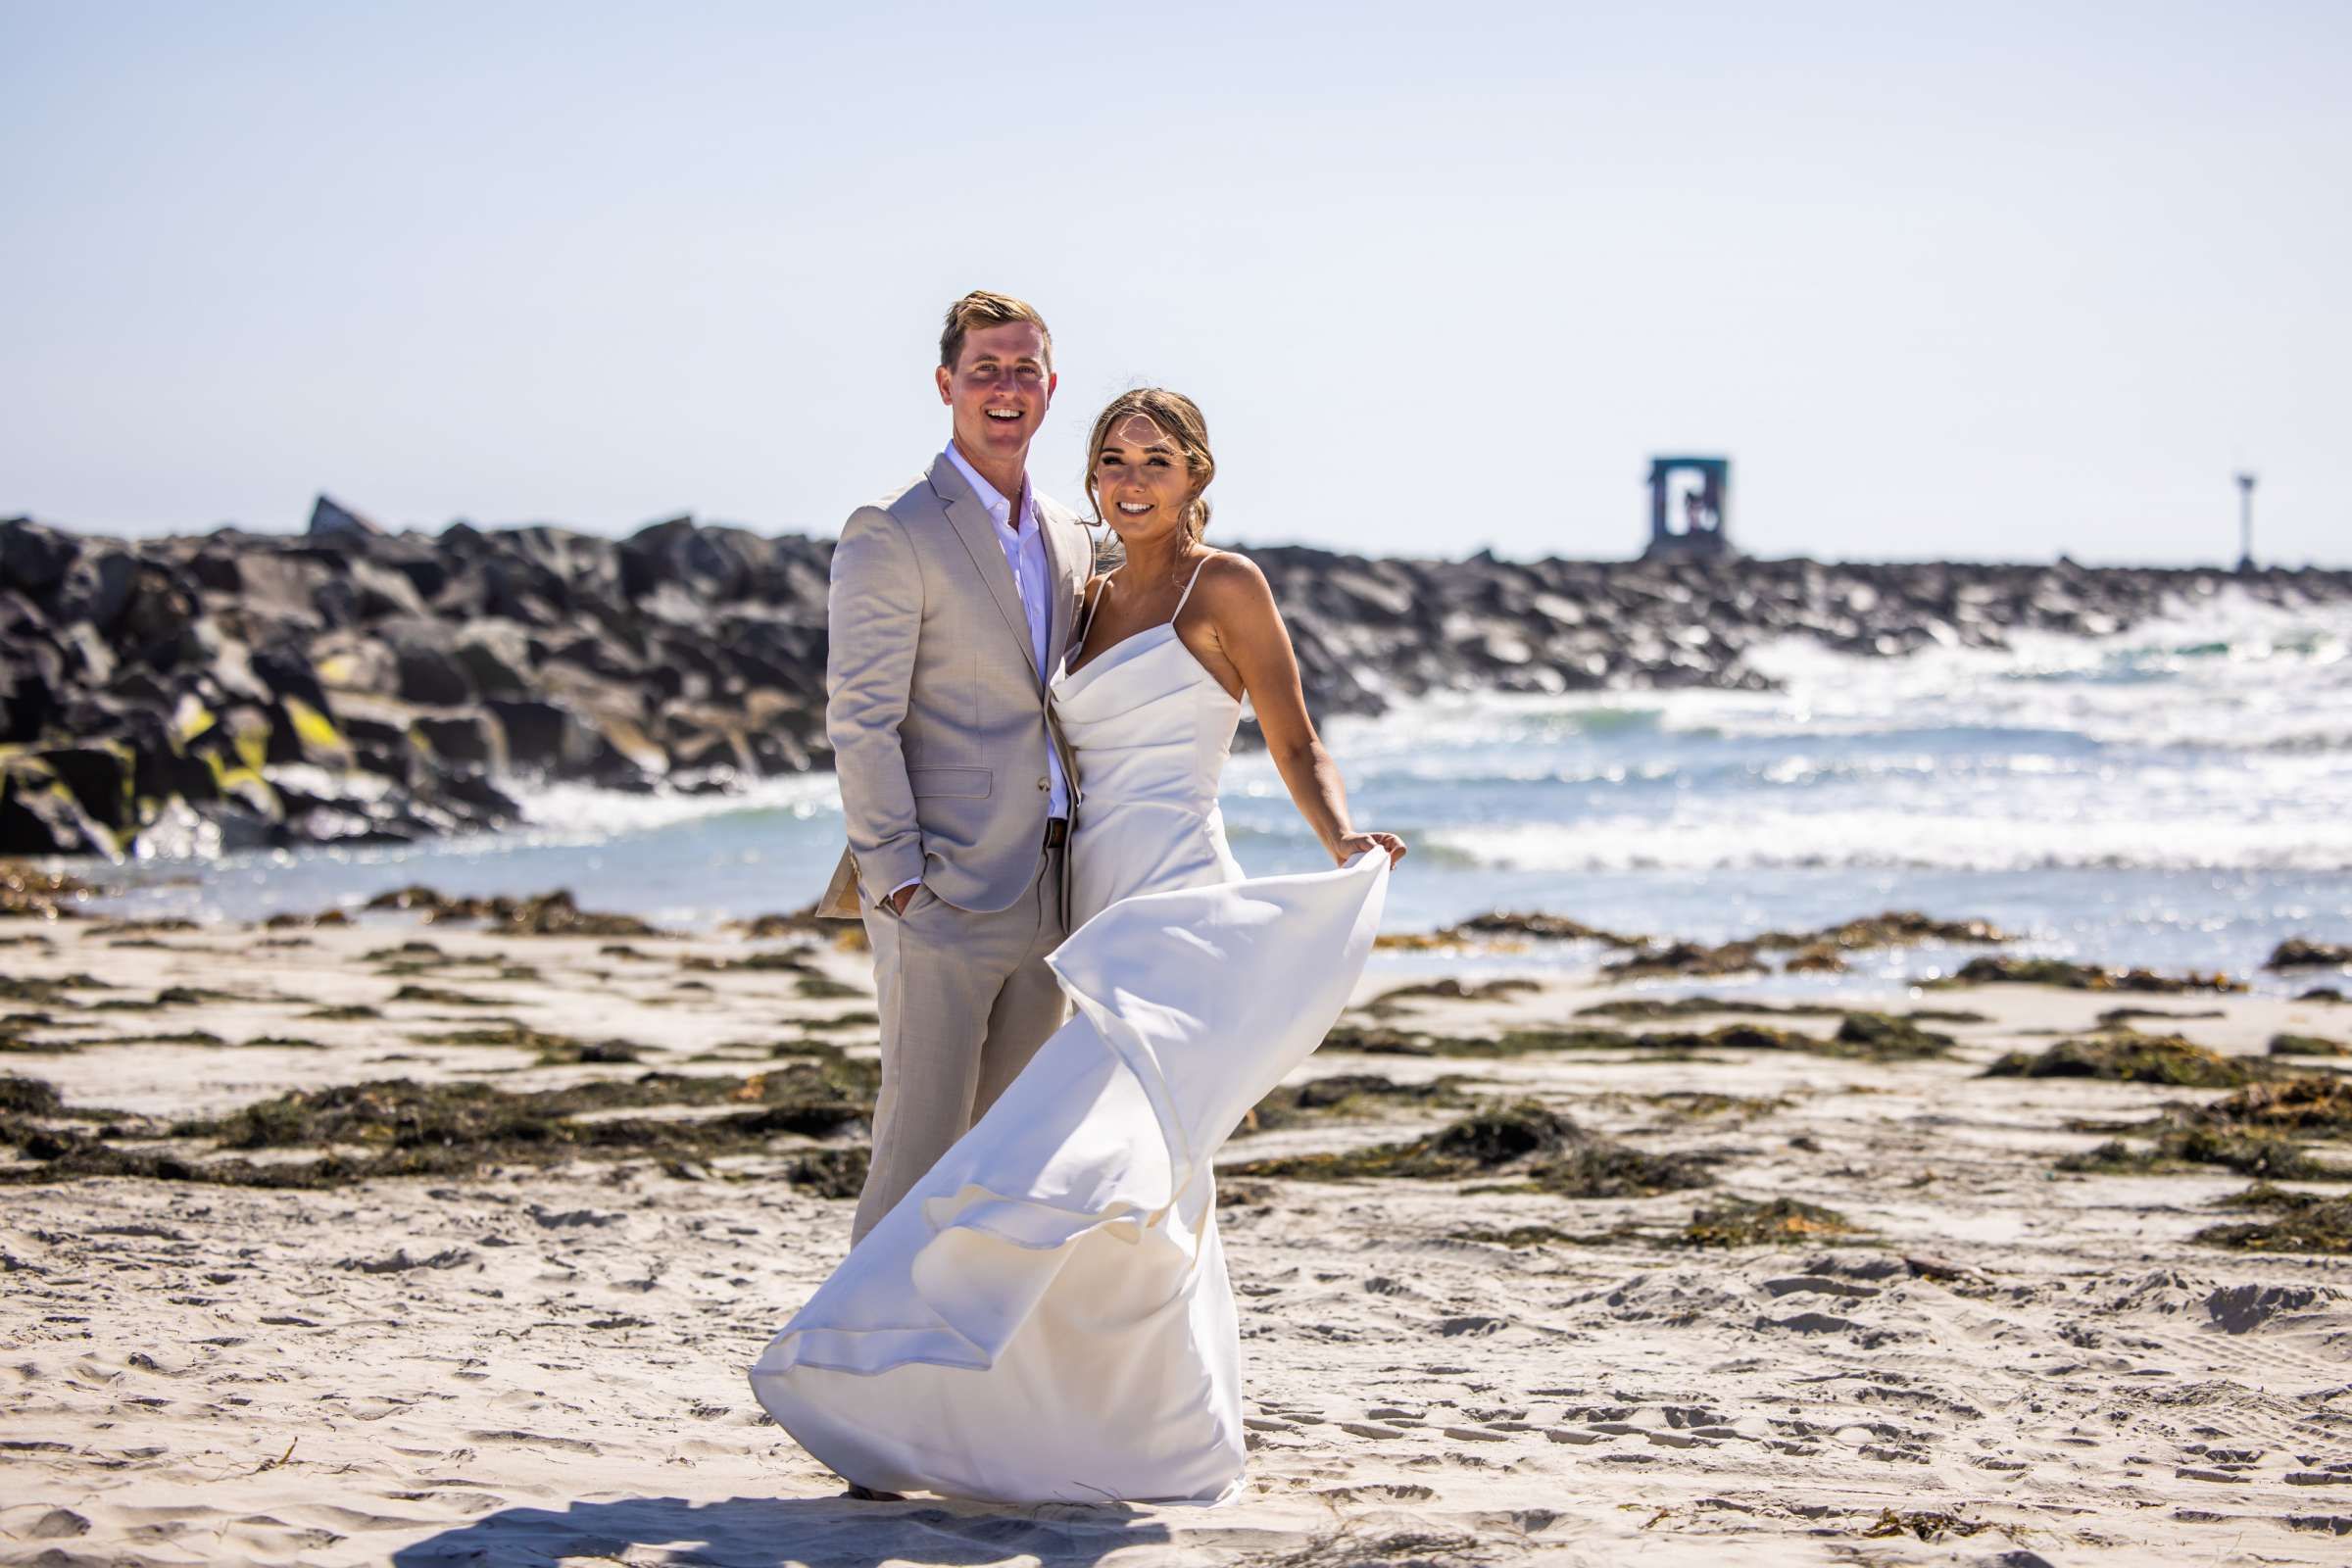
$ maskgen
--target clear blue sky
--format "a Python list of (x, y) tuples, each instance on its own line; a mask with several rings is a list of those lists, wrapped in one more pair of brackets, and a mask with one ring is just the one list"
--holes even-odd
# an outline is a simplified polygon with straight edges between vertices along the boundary
[(1575, 5), (213, 4), (0, 0), (0, 509), (94, 531), (298, 527), (321, 488), (392, 525), (552, 520), (612, 532), (682, 511), (768, 529), (830, 532), (851, 507), (912, 476), (946, 433), (929, 378), (940, 309), (974, 285), (1032, 298), (1055, 327), (1062, 383), (1032, 471), (1072, 500), (1085, 426), (1102, 399), (1142, 379), (1200, 399), (1220, 451), (1217, 535), (1391, 553), (1620, 556), (1640, 547), (1650, 453), (1718, 450), (1735, 459), (1734, 534), (1756, 553), (2181, 562), (2234, 557), (2234, 468), (2257, 467), (2260, 553), (2286, 561), (2352, 562), (2352, 5)]

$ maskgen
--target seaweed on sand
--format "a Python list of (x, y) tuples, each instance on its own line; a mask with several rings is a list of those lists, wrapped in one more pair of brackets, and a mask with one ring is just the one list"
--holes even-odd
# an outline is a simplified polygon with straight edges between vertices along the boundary
[(2324, 967), (2352, 966), (2352, 944), (2331, 944), (2295, 936), (2279, 943), (2264, 964), (2264, 968), (2274, 970), (2298, 967)]
[(1527, 940), (1549, 941), (1594, 941), (1623, 950), (1648, 945), (1647, 937), (1629, 936), (1590, 926), (1567, 917), (1539, 912), (1494, 911), (1429, 932), (1389, 933), (1376, 939), (1376, 947), (1388, 950), (1423, 951), (1457, 948), (1476, 942), (1508, 945)]
[(269, 916), (263, 923), (266, 929), (278, 930), (313, 929), (327, 927), (346, 927), (352, 924), (350, 913), (340, 908), (328, 908), (315, 912), (299, 911), (283, 911)]
[(109, 1011), (151, 1011), (177, 1005), (197, 1005), (215, 1003), (254, 1002), (261, 999), (202, 988), (173, 986), (163, 988), (151, 999), (111, 998), (102, 1000), (92, 1004), (92, 1010)]
[(1932, 986), (1944, 987), (1985, 984), (2041, 984), (2065, 989), (2158, 994), (2204, 992), (2231, 993), (2246, 991), (2246, 984), (2222, 973), (2192, 973), (2182, 976), (2164, 976), (2145, 969), (2115, 971), (2099, 965), (2053, 958), (2003, 956), (1972, 958), (1950, 977), (1930, 982)]
[(1943, 921), (1914, 910), (1891, 910), (1809, 931), (1766, 931), (1755, 936), (1715, 945), (1686, 941), (1636, 946), (1627, 957), (1602, 966), (1604, 972), (1624, 979), (1671, 975), (1726, 975), (1766, 969), (1761, 954), (1788, 954), (1783, 967), (1791, 972), (1838, 972), (1846, 968), (1844, 955), (1867, 950), (1911, 946), (1927, 942), (1994, 944), (2013, 938), (1983, 919)]
[[(822, 973), (804, 956), (806, 949), (757, 953), (738, 958), (689, 955), (679, 960), (680, 969), (698, 972), (782, 972), (817, 976)], [(647, 955), (631, 954), (639, 958)]]
[(1637, 1102), (1657, 1107), (1664, 1117), (1674, 1120), (1691, 1120), (1728, 1116), (1743, 1120), (1770, 1114), (1790, 1107), (1791, 1100), (1783, 1096), (1742, 1096), (1696, 1090), (1676, 1090), (1629, 1098)]
[(54, 1116), (63, 1113), (63, 1102), (54, 1086), (42, 1079), (12, 1073), (0, 1074), (0, 1113), (41, 1116)]
[(36, 1005), (79, 1006), (66, 993), (72, 990), (110, 990), (115, 988), (87, 973), (78, 972), (59, 977), (23, 977), (0, 975), (0, 1001), (27, 1003)]
[(527, 1050), (544, 1058), (564, 1059), (565, 1052), (576, 1052), (582, 1043), (572, 1037), (559, 1033), (534, 1029), (514, 1018), (490, 1019), (471, 1027), (438, 1032), (409, 1034), (407, 1038), (416, 1044), (458, 1047), (501, 1047)]
[(1571, 1233), (1548, 1224), (1528, 1224), (1505, 1228), (1470, 1227), (1451, 1232), (1453, 1240), (1499, 1245), (1515, 1250), (1554, 1245), (1598, 1246), (1624, 1242), (1634, 1233), (1623, 1227), (1597, 1233)]
[(537, 1065), (562, 1065), (584, 1064), (604, 1065), (630, 1064), (641, 1061), (644, 1048), (624, 1039), (610, 1039), (599, 1042), (571, 1042), (542, 1051), (536, 1060)]
[(2110, 1034), (2063, 1040), (2037, 1053), (2010, 1052), (1985, 1068), (1983, 1077), (2071, 1077), (2188, 1087), (2221, 1088), (2241, 1086), (2278, 1073), (2279, 1068), (2260, 1058), (2232, 1056), (2194, 1044), (2179, 1036), (2150, 1036), (2122, 1031)]
[(2078, 1172), (2146, 1172), (2211, 1164), (2254, 1176), (2284, 1180), (2352, 1180), (2352, 1167), (2324, 1162), (2304, 1153), (2298, 1144), (2311, 1140), (2352, 1140), (2352, 1080), (2332, 1075), (2305, 1075), (2247, 1084), (2229, 1095), (2201, 1104), (2172, 1106), (2153, 1120), (2132, 1124), (2072, 1123), (2082, 1130), (2135, 1133), (2152, 1137), (2150, 1148), (2136, 1149), (2119, 1139), (2062, 1160), (2059, 1169)]
[(1842, 1012), (1838, 1029), (1827, 1037), (1756, 1023), (1730, 1023), (1705, 1032), (1645, 1033), (1621, 1037), (1617, 1043), (1628, 1048), (1689, 1054), (1714, 1050), (1797, 1052), (1838, 1057), (1882, 1061), (1923, 1059), (1942, 1055), (1955, 1044), (1951, 1036), (1924, 1030), (1908, 1020), (1877, 1012)]
[(870, 994), (859, 987), (834, 980), (820, 974), (804, 974), (795, 982), (795, 991), (799, 997), (810, 1000), (835, 1000), (865, 997)]
[(1916, 910), (1890, 910), (1809, 931), (1790, 932), (1767, 931), (1750, 940), (1755, 948), (1790, 950), (1822, 949), (1851, 951), (1917, 945), (1928, 942), (1989, 945), (2016, 940), (2013, 936), (1984, 919), (1940, 920)]
[(21, 861), (0, 861), (0, 917), (24, 917), (49, 920), (74, 916), (79, 911), (74, 906), (101, 893), (101, 889), (68, 873), (42, 870)]
[(873, 1064), (842, 1058), (810, 1063), (799, 1061), (743, 1078), (654, 1071), (627, 1078), (601, 1078), (549, 1090), (514, 1093), (474, 1080), (447, 1083), (386, 1080), (280, 1095), (215, 1119), (183, 1122), (172, 1129), (180, 1137), (213, 1137), (224, 1148), (245, 1150), (328, 1145), (405, 1145), (564, 1141), (581, 1136), (583, 1129), (621, 1123), (571, 1121), (579, 1115), (648, 1107), (736, 1104), (764, 1108), (745, 1112), (772, 1130), (823, 1134), (860, 1119), (869, 1111), (878, 1076)]
[(429, 922), (458, 919), (481, 919), (489, 922), (488, 931), (501, 935), (559, 935), (612, 938), (662, 937), (662, 931), (631, 915), (579, 909), (572, 894), (566, 889), (518, 899), (508, 896), (450, 896), (424, 885), (413, 885), (377, 895), (365, 906), (368, 910), (393, 909), (416, 912)]
[[(1948, 1537), (1972, 1537), (1987, 1528), (1985, 1522), (1968, 1519), (1942, 1510), (1899, 1510), (1888, 1506), (1883, 1507), (1878, 1519), (1857, 1533), (1865, 1539), (1883, 1539), (1908, 1535), (1924, 1543), (1934, 1543)], [(2028, 1554), (2019, 1553), (2008, 1556), (2022, 1557)]]
[(1518, 978), (1499, 978), (1483, 982), (1465, 982), (1457, 978), (1448, 977), (1432, 982), (1409, 984), (1392, 989), (1379, 996), (1369, 1005), (1374, 1008), (1407, 1000), (1470, 1001), (1496, 1001), (1542, 989), (1537, 982)]
[(470, 961), (451, 956), (435, 943), (420, 939), (412, 939), (393, 947), (369, 950), (363, 956), (363, 961), (377, 963), (415, 963), (429, 959), (455, 963)]
[(2177, 1127), (2164, 1130), (2152, 1144), (2140, 1149), (2117, 1139), (2057, 1161), (2058, 1171), (2082, 1174), (2152, 1174), (2218, 1166), (2251, 1177), (2275, 1180), (2352, 1180), (2352, 1166), (2338, 1166), (2313, 1158), (2292, 1140), (2274, 1133), (2250, 1133), (2204, 1127)]
[(1584, 1130), (1568, 1118), (1530, 1101), (1499, 1104), (1417, 1139), (1346, 1152), (1269, 1158), (1227, 1167), (1234, 1175), (1330, 1181), (1362, 1178), (1394, 1178), (1447, 1181), (1507, 1174), (1519, 1178), (1513, 1185), (1470, 1189), (1487, 1192), (1543, 1192), (1571, 1197), (1603, 1198), (1642, 1196), (1710, 1185), (1712, 1157), (1699, 1154), (1648, 1155)]
[[(877, 1076), (870, 1064), (840, 1059), (795, 1063), (744, 1079), (655, 1073), (518, 1094), (474, 1081), (448, 1083), (386, 1080), (277, 1096), (218, 1118), (183, 1121), (169, 1129), (175, 1139), (205, 1139), (235, 1155), (273, 1150), (321, 1149), (316, 1159), (261, 1162), (238, 1157), (207, 1158), (63, 1134), (20, 1143), (24, 1152), (47, 1163), (0, 1170), (0, 1180), (18, 1184), (89, 1176), (129, 1176), (256, 1187), (325, 1188), (383, 1176), (469, 1174), (498, 1163), (537, 1164), (574, 1158), (695, 1160), (763, 1151), (776, 1136), (827, 1137), (853, 1129), (869, 1115)], [(718, 1115), (685, 1118), (582, 1115), (658, 1106), (741, 1105)], [(831, 1151), (828, 1161), (797, 1162), (818, 1186), (841, 1184), (847, 1154)]]
[(2328, 1038), (2295, 1033), (2280, 1033), (2273, 1036), (2268, 1045), (2268, 1054), (2272, 1055), (2295, 1055), (2336, 1057), (2352, 1056), (2352, 1044)]
[(1627, 957), (1602, 964), (1601, 973), (1619, 980), (1678, 975), (1719, 976), (1761, 971), (1766, 967), (1758, 957), (1754, 943), (1735, 942), (1712, 946), (1679, 940), (1663, 947), (1637, 949)]
[(1521, 1055), (1543, 1051), (1589, 1049), (1630, 1049), (1640, 1044), (1634, 1037), (1609, 1029), (1539, 1030), (1510, 1030), (1489, 1035), (1465, 1036), (1446, 1035), (1342, 1022), (1331, 1030), (1320, 1048), (1327, 1051), (1430, 1057), (1494, 1058)]
[(62, 1025), (47, 1012), (11, 1012), (0, 1016), (0, 1053), (50, 1054), (69, 1054), (78, 1050), (78, 1044), (73, 1041), (48, 1039), (38, 1040), (28, 1038), (33, 1031), (59, 1027), (80, 1027), (71, 1023)]
[(2263, 1220), (2210, 1226), (2196, 1232), (2190, 1240), (2230, 1250), (2332, 1254), (2352, 1253), (2352, 1196), (2326, 1197), (2297, 1193), (2261, 1183), (2224, 1201), (2229, 1207), (2270, 1211), (2271, 1217)]
[(396, 1002), (406, 1002), (465, 1007), (495, 1006), (501, 1004), (499, 999), (486, 998), (442, 988), (413, 984), (404, 984), (395, 991), (389, 1000)]
[(1834, 1005), (1795, 1004), (1781, 1004), (1718, 998), (1704, 994), (1669, 1000), (1646, 998), (1624, 999), (1579, 1007), (1577, 1016), (1603, 1016), (1628, 1021), (1653, 1021), (1706, 1014), (1744, 1014), (1793, 1016), (1835, 1016), (1844, 1010)]
[[(1802, 1017), (1846, 1017), (1850, 1009), (1834, 1004), (1797, 1003), (1778, 1004), (1723, 998), (1703, 994), (1674, 999), (1635, 998), (1601, 1003), (1579, 1008), (1576, 1016), (1604, 1016), (1626, 1021), (1655, 1021), (1711, 1014)], [(1983, 1023), (1991, 1021), (1987, 1014), (1970, 1009), (1919, 1008), (1900, 1014), (1862, 1012), (1851, 1015), (1867, 1018), (1889, 1018), (1914, 1025), (1933, 1023)]]
[(2175, 1115), (2190, 1124), (2335, 1139), (2352, 1139), (2352, 1080), (2331, 1076), (2307, 1075), (2249, 1085), (2233, 1094)]
[(1751, 1022), (1729, 1023), (1708, 1031), (1630, 1032), (1599, 1027), (1517, 1029), (1480, 1036), (1452, 1036), (1343, 1023), (1327, 1036), (1323, 1049), (1376, 1054), (1478, 1058), (1509, 1057), (1554, 1051), (1630, 1051), (1684, 1057), (1710, 1051), (1787, 1051), (1872, 1060), (1910, 1060), (1940, 1055), (1955, 1044), (1951, 1037), (1920, 1029), (1910, 1020), (1880, 1013), (1824, 1009), (1841, 1016), (1839, 1029), (1827, 1037)]
[(2218, 1008), (2186, 1012), (2143, 1007), (2126, 1006), (2101, 1011), (2094, 1020), (2099, 1029), (2115, 1029), (2133, 1025), (2140, 1019), (2200, 1020), (2226, 1017), (2226, 1013)]
[(1337, 1117), (1371, 1114), (1388, 1105), (1454, 1107), (1466, 1102), (1460, 1087), (1469, 1080), (1450, 1074), (1425, 1084), (1400, 1083), (1380, 1074), (1338, 1074), (1274, 1089), (1248, 1113), (1239, 1131), (1245, 1133), (1271, 1131), (1322, 1116)]
[(725, 922), (726, 928), (735, 931), (749, 940), (767, 940), (796, 935), (821, 935), (824, 929), (814, 912), (814, 904), (790, 912), (770, 912), (747, 919)]
[(1951, 1036), (1922, 1029), (1914, 1019), (1868, 1011), (1846, 1011), (1833, 1039), (1833, 1054), (1850, 1054), (1878, 1061), (1924, 1059), (1942, 1055), (1956, 1044)]
[(1729, 1196), (1715, 1203), (1695, 1210), (1690, 1222), (1666, 1243), (1670, 1246), (1699, 1249), (1789, 1244), (1823, 1237), (1858, 1234), (1857, 1229), (1846, 1217), (1833, 1209), (1786, 1198), (1761, 1202)]

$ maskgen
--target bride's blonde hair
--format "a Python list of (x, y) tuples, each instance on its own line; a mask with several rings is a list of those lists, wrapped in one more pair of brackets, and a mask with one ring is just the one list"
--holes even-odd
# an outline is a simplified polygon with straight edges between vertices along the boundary
[(1111, 428), (1124, 416), (1137, 414), (1151, 420), (1178, 445), (1193, 482), (1183, 520), (1188, 536), (1197, 543), (1206, 528), (1211, 510), (1203, 495), (1217, 471), (1203, 416), (1198, 406), (1186, 396), (1163, 388), (1145, 387), (1119, 394), (1098, 416), (1089, 439), (1084, 488), (1095, 508), (1098, 520), (1102, 520), (1102, 507), (1095, 476)]

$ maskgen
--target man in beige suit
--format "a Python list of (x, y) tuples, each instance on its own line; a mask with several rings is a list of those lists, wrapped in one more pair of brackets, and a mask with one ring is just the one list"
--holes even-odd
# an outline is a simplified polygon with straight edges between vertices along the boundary
[(860, 1240), (995, 1100), (1064, 1017), (1063, 998), (1044, 959), (1066, 934), (1066, 845), (1076, 782), (1049, 713), (1046, 683), (1061, 662), (1091, 562), (1090, 536), (1072, 514), (1029, 489), (1026, 455), (1054, 390), (1050, 332), (1033, 307), (1000, 294), (970, 293), (948, 311), (936, 386), (952, 414), (952, 440), (921, 480), (848, 518), (834, 556), (828, 606), (827, 721), (847, 821), (849, 848), (821, 912), (862, 917), (874, 951), (883, 1075), (874, 1117), (872, 1162), (853, 1226)]

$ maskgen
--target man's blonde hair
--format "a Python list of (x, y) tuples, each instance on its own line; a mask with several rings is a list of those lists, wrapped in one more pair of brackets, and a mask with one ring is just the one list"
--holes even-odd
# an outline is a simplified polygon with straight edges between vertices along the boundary
[(968, 293), (949, 307), (940, 342), (941, 368), (955, 371), (968, 332), (974, 328), (1025, 322), (1035, 325), (1043, 338), (1046, 369), (1051, 374), (1053, 368), (1052, 332), (1039, 312), (1029, 304), (1011, 296), (983, 290)]

